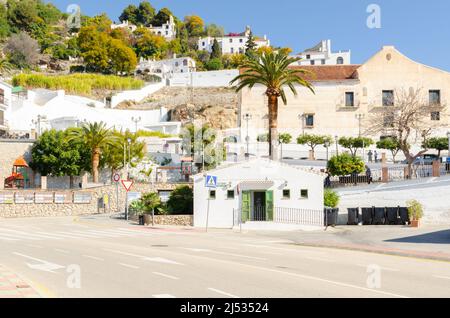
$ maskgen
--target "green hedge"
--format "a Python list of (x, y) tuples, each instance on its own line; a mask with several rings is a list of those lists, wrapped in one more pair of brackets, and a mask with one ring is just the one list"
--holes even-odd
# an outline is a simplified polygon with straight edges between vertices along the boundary
[(123, 77), (111, 75), (89, 74), (77, 74), (54, 76), (39, 74), (19, 74), (14, 77), (12, 81), (14, 86), (23, 86), (29, 89), (38, 88), (42, 88), (54, 90), (62, 89), (69, 93), (81, 94), (88, 95), (92, 93), (92, 90), (112, 90), (116, 91), (125, 90), (139, 89), (144, 86), (144, 82), (140, 80), (129, 77)]

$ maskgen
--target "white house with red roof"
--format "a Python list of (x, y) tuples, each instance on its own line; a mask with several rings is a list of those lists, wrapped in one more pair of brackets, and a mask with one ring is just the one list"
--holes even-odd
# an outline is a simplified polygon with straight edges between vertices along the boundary
[[(199, 38), (198, 43), (198, 49), (207, 51), (211, 53), (215, 38), (217, 40), (222, 50), (222, 54), (226, 54), (245, 53), (246, 45), (249, 38), (251, 31), (251, 29), (248, 25), (243, 33), (230, 33), (221, 37), (207, 37)], [(254, 40), (256, 44), (257, 48), (268, 46), (270, 46), (270, 41), (265, 34), (263, 38), (254, 36)]]

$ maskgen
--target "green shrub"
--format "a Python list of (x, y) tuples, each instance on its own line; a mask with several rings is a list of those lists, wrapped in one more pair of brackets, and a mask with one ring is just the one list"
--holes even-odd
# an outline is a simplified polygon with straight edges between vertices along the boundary
[(30, 89), (37, 88), (41, 88), (55, 90), (63, 89), (68, 93), (84, 95), (90, 95), (93, 90), (115, 90), (113, 91), (140, 89), (144, 86), (144, 82), (130, 77), (123, 77), (111, 75), (87, 74), (74, 73), (76, 74), (52, 76), (41, 74), (21, 74), (14, 76), (12, 82), (14, 86), (22, 86)]
[(170, 195), (167, 205), (169, 213), (174, 214), (193, 214), (193, 190), (188, 186), (180, 186), (175, 189)]
[(329, 160), (328, 165), (328, 170), (332, 176), (345, 176), (355, 174), (359, 174), (365, 171), (365, 164), (362, 159), (358, 157), (354, 157), (346, 153), (336, 156), (334, 156)]
[(416, 200), (411, 200), (407, 202), (408, 212), (410, 220), (418, 220), (422, 219), (424, 214), (423, 209), (423, 205), (419, 202)]
[(169, 138), (174, 136), (157, 131), (149, 131), (139, 130), (137, 134), (139, 138), (140, 137), (154, 137), (163, 139), (164, 138)]
[(153, 209), (156, 212), (159, 207), (161, 207), (161, 203), (160, 198), (158, 193), (154, 192), (144, 194), (141, 198), (140, 201), (144, 209), (143, 210), (144, 213), (152, 213)]
[(339, 195), (336, 191), (329, 189), (325, 189), (324, 194), (324, 203), (325, 207), (334, 208), (336, 208), (339, 204), (340, 199)]
[(130, 214), (135, 214), (139, 215), (143, 214), (145, 208), (141, 200), (134, 200), (129, 206), (129, 210)]

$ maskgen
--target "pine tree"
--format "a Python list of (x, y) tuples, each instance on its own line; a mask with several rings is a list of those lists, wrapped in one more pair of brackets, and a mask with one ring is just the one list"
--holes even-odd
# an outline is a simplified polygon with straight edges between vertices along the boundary
[(213, 46), (212, 45), (212, 50), (210, 58), (211, 60), (214, 59), (220, 59), (222, 55), (220, 46), (217, 40), (218, 39), (214, 39)]
[(255, 53), (257, 45), (255, 42), (255, 39), (253, 35), (252, 31), (250, 31), (248, 39), (245, 46), (246, 52), (245, 51), (246, 56), (250, 57)]

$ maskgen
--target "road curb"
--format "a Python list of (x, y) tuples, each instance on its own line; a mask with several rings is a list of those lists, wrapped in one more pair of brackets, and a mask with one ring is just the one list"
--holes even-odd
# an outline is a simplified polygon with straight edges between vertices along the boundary
[(387, 255), (403, 257), (419, 259), (446, 262), (450, 263), (450, 255), (446, 254), (438, 253), (426, 253), (417, 251), (413, 251), (392, 249), (381, 247), (368, 247), (347, 245), (343, 245), (322, 243), (291, 243), (294, 245), (306, 247), (323, 248), (328, 248), (344, 250), (353, 251), (357, 251), (369, 253)]

